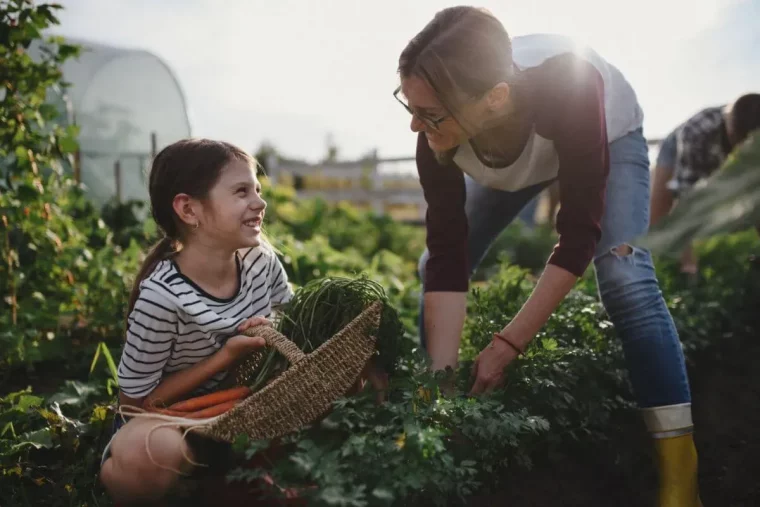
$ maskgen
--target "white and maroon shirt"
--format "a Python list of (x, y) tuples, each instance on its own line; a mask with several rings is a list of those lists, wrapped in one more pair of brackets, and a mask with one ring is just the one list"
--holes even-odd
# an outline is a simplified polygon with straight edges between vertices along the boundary
[(523, 151), (513, 163), (506, 167), (492, 168), (479, 159), (469, 142), (457, 148), (452, 164), (442, 165), (436, 160), (423, 132), (419, 135), (416, 156), (418, 171), (428, 207), (426, 221), (429, 258), (426, 264), (425, 290), (462, 292), (468, 289), (469, 260), (467, 253), (468, 226), (465, 211), (464, 172), (482, 185), (508, 192), (516, 192), (534, 185), (558, 180), (560, 188), (560, 210), (556, 221), (560, 240), (548, 261), (580, 277), (590, 262), (601, 234), (601, 226), (609, 164), (608, 144), (641, 127), (643, 118), (635, 93), (620, 71), (590, 49), (577, 47), (569, 38), (551, 35), (533, 35), (513, 38), (513, 59), (522, 76), (521, 87), (533, 113), (533, 129)]

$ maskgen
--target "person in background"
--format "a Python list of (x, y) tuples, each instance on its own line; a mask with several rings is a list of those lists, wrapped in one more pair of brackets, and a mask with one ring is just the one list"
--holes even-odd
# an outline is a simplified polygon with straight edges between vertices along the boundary
[(659, 287), (650, 253), (632, 243), (649, 228), (649, 152), (642, 130), (643, 115), (635, 93), (620, 71), (591, 49), (582, 48), (566, 37), (542, 34), (511, 38), (500, 21), (484, 9), (461, 6), (441, 10), (408, 44), (399, 57), (400, 86), (393, 94), (412, 116), (410, 129), (417, 134), (416, 163), (427, 205), (427, 248), (420, 260), (420, 274), (423, 284), (419, 334), (435, 370), (456, 366), (465, 316), (469, 279), (495, 238), (540, 191), (557, 181), (560, 204), (555, 223), (560, 238), (534, 290), (517, 315), (492, 337), (475, 362), (473, 395), (502, 386), (505, 368), (524, 350), (590, 264), (594, 265), (601, 299), (621, 339), (635, 395), (658, 452), (660, 478), (659, 507), (699, 507), (697, 454), (692, 435), (691, 396), (681, 343)]
[[(663, 217), (669, 214), (678, 199), (700, 182), (707, 179), (719, 169), (732, 151), (754, 131), (760, 128), (760, 94), (750, 93), (741, 96), (731, 104), (705, 108), (691, 117), (671, 132), (661, 144), (653, 175), (650, 224), (654, 225)], [(698, 272), (698, 260), (690, 245), (681, 254), (681, 271), (692, 276)]]

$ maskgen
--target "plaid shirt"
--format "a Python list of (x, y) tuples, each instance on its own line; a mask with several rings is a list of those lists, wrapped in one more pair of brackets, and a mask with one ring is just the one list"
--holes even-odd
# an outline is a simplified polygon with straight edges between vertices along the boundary
[(677, 128), (676, 134), (677, 154), (673, 177), (668, 186), (674, 193), (679, 194), (689, 190), (700, 180), (708, 177), (723, 164), (729, 151), (728, 141), (724, 125), (723, 106), (707, 108), (699, 112)]

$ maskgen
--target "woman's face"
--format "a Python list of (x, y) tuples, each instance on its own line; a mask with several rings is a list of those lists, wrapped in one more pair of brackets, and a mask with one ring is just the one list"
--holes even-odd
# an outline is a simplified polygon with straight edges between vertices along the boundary
[(403, 101), (412, 113), (411, 128), (412, 132), (424, 132), (431, 149), (438, 154), (448, 152), (470, 138), (460, 124), (439, 101), (433, 88), (423, 79), (416, 76), (410, 76), (401, 81), (401, 93), (399, 99)]

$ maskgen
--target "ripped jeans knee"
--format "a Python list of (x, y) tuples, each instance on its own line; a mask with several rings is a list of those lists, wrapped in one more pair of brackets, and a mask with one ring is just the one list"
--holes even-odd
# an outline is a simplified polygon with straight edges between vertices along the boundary
[(594, 261), (600, 296), (604, 304), (612, 303), (616, 300), (623, 299), (629, 300), (647, 286), (652, 292), (652, 296), (661, 296), (651, 255), (648, 251), (625, 243), (611, 248), (596, 257)]
[(676, 329), (660, 290), (651, 256), (648, 251), (629, 244), (620, 244), (597, 256), (594, 261), (600, 295), (604, 306), (622, 342), (627, 366), (639, 406), (646, 407), (690, 402), (690, 394), (682, 350)]
[(620, 245), (619, 245), (610, 249), (610, 253), (614, 255), (620, 256), (622, 257), (630, 255), (633, 253), (633, 247), (629, 244), (625, 243)]

